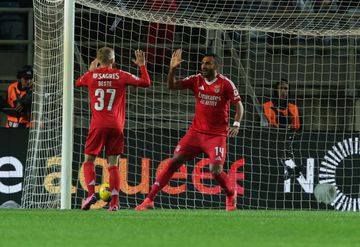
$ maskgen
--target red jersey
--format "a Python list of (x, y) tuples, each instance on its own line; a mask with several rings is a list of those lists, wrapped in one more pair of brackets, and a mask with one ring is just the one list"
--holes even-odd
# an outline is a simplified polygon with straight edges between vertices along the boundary
[(196, 98), (196, 108), (191, 128), (201, 133), (217, 135), (227, 135), (229, 105), (229, 101), (233, 104), (241, 100), (240, 96), (233, 82), (226, 77), (218, 73), (214, 80), (209, 82), (201, 74), (197, 74), (188, 77), (180, 81), (182, 85), (182, 89), (189, 89), (193, 91)]
[(106, 67), (99, 68), (93, 71), (88, 71), (76, 81), (76, 86), (79, 87), (83, 86), (88, 88), (90, 99), (90, 103), (92, 115), (90, 129), (99, 128), (118, 128), (122, 130), (124, 129), (125, 121), (126, 86), (130, 85), (144, 87), (150, 86), (150, 79), (145, 66), (141, 66), (141, 79), (127, 72), (112, 68)]

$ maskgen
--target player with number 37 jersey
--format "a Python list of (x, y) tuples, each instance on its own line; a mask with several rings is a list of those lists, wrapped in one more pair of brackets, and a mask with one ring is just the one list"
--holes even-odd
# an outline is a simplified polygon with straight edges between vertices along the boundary
[(125, 116), (126, 88), (129, 85), (142, 87), (146, 87), (150, 86), (150, 79), (145, 66), (140, 66), (141, 74), (141, 78), (119, 69), (106, 67), (98, 68), (93, 71), (89, 71), (77, 80), (76, 85), (77, 87), (83, 86), (88, 87), (90, 98), (90, 103), (92, 116), (90, 129), (97, 128), (115, 128), (124, 129)]
[(104, 46), (97, 51), (97, 58), (92, 62), (88, 71), (76, 81), (76, 86), (81, 87), (87, 87), (90, 97), (90, 103), (92, 116), (88, 135), (85, 147), (84, 176), (88, 192), (88, 196), (84, 201), (81, 208), (84, 210), (90, 209), (90, 206), (96, 202), (95, 190), (96, 178), (94, 163), (96, 158), (104, 148), (108, 159), (109, 182), (111, 194), (111, 199), (109, 211), (117, 211), (119, 207), (120, 174), (117, 166), (119, 157), (123, 153), (124, 147), (124, 138), (123, 131), (125, 123), (125, 115), (126, 87), (130, 85), (140, 87), (147, 87), (151, 84), (149, 76), (145, 66), (145, 54), (140, 50), (135, 51), (136, 59), (132, 60), (141, 69), (141, 78), (112, 67), (115, 63), (115, 54), (113, 49)]

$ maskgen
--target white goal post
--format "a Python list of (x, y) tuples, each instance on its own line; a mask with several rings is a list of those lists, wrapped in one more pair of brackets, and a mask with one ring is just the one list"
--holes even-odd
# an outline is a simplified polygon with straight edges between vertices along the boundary
[[(120, 208), (133, 208), (145, 198), (157, 174), (163, 167), (191, 123), (195, 104), (193, 94), (187, 91), (169, 92), (165, 86), (168, 67), (172, 51), (178, 48), (184, 49), (184, 60), (176, 76), (183, 77), (200, 72), (199, 61), (206, 52), (213, 52), (220, 56), (222, 63), (220, 71), (234, 82), (240, 93), (245, 109), (245, 115), (238, 138), (228, 138), (227, 160), (224, 169), (230, 176), (239, 193), (239, 208), (252, 209), (320, 209), (360, 211), (360, 168), (358, 164), (360, 151), (358, 132), (360, 128), (359, 74), (360, 68), (358, 47), (360, 31), (360, 3), (341, 1), (325, 1), (320, 6), (316, 1), (228, 0), (206, 1), (171, 0), (34, 0), (35, 40), (35, 73), (32, 118), (34, 125), (30, 130), (22, 203), (23, 208), (79, 208), (86, 193), (82, 167), (84, 147), (90, 120), (89, 101), (86, 90), (74, 88), (74, 80), (86, 71), (98, 48), (108, 46), (116, 50), (116, 67), (134, 74), (140, 73), (131, 62), (134, 50), (141, 49), (146, 52), (148, 69), (153, 85), (148, 89), (128, 88), (127, 95), (125, 138), (125, 152), (119, 165), (121, 179)], [(209, 177), (208, 163), (205, 154), (189, 162), (177, 172), (155, 201), (155, 206), (159, 208), (224, 208), (224, 194), (214, 180)], [(289, 84), (289, 99), (299, 107), (301, 128), (295, 132), (286, 128), (273, 128), (264, 115), (263, 103), (274, 98), (274, 85), (284, 78)], [(315, 200), (314, 189), (317, 184), (330, 184), (336, 187), (336, 197), (329, 205)], [(96, 160), (97, 186), (108, 181), (106, 158), (102, 155)], [(98, 201), (93, 208), (103, 207), (105, 203)], [(229, 115), (231, 120), (235, 112), (232, 108)]]
[(60, 185), (61, 189), (61, 209), (71, 209), (71, 195), (72, 173), (72, 164), (73, 146), (68, 144), (73, 143), (73, 127), (74, 129), (73, 120), (74, 96), (73, 91), (74, 87), (73, 85), (74, 77), (73, 73), (74, 67), (74, 46), (75, 14), (75, 0), (65, 0), (64, 5), (64, 63), (67, 66), (64, 66), (63, 87), (63, 119), (62, 140), (61, 177), (61, 181)]

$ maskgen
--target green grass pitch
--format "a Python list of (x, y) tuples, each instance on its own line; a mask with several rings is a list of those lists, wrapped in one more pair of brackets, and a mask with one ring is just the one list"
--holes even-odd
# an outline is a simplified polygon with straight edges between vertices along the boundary
[(352, 212), (348, 213), (332, 211), (276, 211), (242, 210), (231, 212), (220, 210), (152, 210), (144, 212), (139, 212), (132, 210), (121, 210), (117, 212), (108, 212), (104, 210), (92, 210), (88, 211), (72, 210), (43, 210), (1, 209), (0, 214), (0, 247), (19, 246), (35, 247), (52, 246), (84, 246), (88, 247), (105, 246), (154, 246), (158, 247), (169, 246), (223, 247), (228, 246), (274, 247), (285, 246), (289, 247), (300, 246), (313, 247), (346, 246), (359, 246), (360, 240), (360, 218), (359, 213)]

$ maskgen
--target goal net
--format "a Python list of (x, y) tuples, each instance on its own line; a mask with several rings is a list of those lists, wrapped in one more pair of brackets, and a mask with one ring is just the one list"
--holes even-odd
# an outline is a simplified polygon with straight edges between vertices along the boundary
[[(139, 70), (131, 61), (137, 48), (146, 52), (148, 69), (153, 85), (146, 89), (128, 88), (127, 95), (125, 138), (125, 151), (119, 165), (121, 179), (120, 208), (133, 208), (145, 198), (156, 176), (166, 165), (178, 142), (190, 126), (194, 112), (195, 100), (191, 91), (169, 91), (165, 83), (172, 51), (182, 47), (184, 60), (176, 75), (181, 78), (200, 72), (200, 60), (206, 52), (215, 52), (223, 61), (219, 72), (231, 79), (239, 90), (245, 109), (245, 114), (237, 138), (228, 138), (227, 157), (224, 169), (230, 176), (232, 185), (238, 189), (238, 208), (263, 209), (299, 209), (360, 210), (359, 121), (358, 79), (359, 75), (358, 48), (360, 29), (360, 4), (356, 1), (312, 1), (308, 0), (286, 1), (227, 1), (148, 0), (144, 1), (110, 0), (76, 0), (74, 55), (74, 79), (85, 73), (99, 47), (107, 46), (116, 50), (116, 67), (139, 76)], [(63, 0), (34, 0), (35, 32), (35, 72), (33, 114), (34, 127), (30, 131), (30, 136), (23, 191), (22, 206), (33, 208), (60, 208), (60, 197), (62, 92), (63, 50)], [(219, 186), (210, 176), (207, 156), (202, 155), (182, 166), (155, 200), (156, 208), (225, 208), (225, 197)], [(74, 88), (74, 142), (65, 145), (73, 145), (72, 184), (72, 208), (79, 208), (86, 193), (83, 172), (84, 147), (90, 119), (88, 90)], [(108, 181), (107, 163), (103, 153), (96, 161), (97, 186)], [(314, 193), (317, 184), (329, 184), (332, 190), (331, 199), (327, 204), (316, 200)], [(289, 87), (288, 100), (277, 100), (274, 85), (284, 79)], [(300, 128), (295, 131), (290, 126), (290, 105), (294, 103), (299, 110)], [(268, 100), (274, 103), (270, 108), (283, 123), (276, 127), (268, 121), (264, 105)], [(98, 200), (94, 207), (103, 207), (105, 203)], [(234, 109), (230, 110), (230, 118), (233, 123)]]

